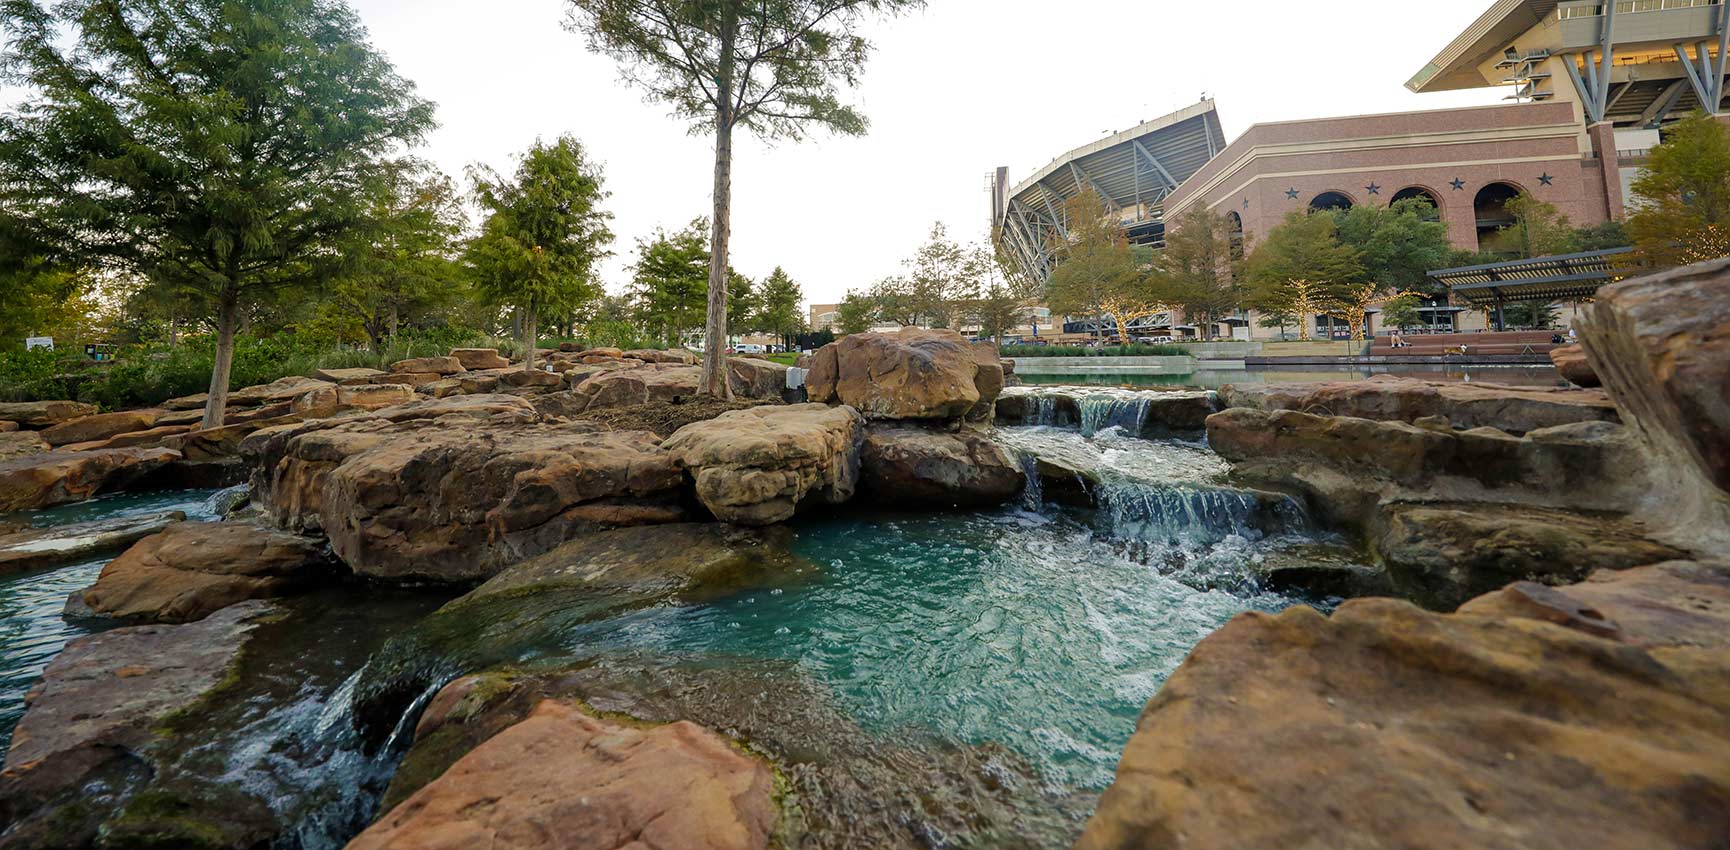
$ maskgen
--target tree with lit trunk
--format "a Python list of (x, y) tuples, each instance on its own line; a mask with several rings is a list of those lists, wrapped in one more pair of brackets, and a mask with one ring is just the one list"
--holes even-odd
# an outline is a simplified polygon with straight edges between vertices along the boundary
[(599, 167), (587, 159), (579, 142), (566, 135), (550, 145), (538, 142), (523, 156), (514, 175), (507, 179), (486, 166), (472, 166), (469, 173), (476, 201), (488, 213), (479, 235), (470, 243), (464, 255), (480, 293), (494, 302), (515, 307), (521, 319), (525, 371), (536, 368), (539, 316), (556, 311), (573, 312), (603, 292), (593, 273), (597, 262), (607, 256), (613, 236), (606, 224), (612, 216), (599, 207), (606, 196)]
[(1344, 291), (1364, 281), (1365, 271), (1358, 250), (1341, 242), (1338, 237), (1336, 218), (1325, 212), (1313, 213), (1294, 211), (1279, 225), (1269, 230), (1245, 262), (1245, 276), (1251, 287), (1249, 304), (1262, 311), (1294, 314), (1298, 323), (1300, 340), (1309, 340), (1308, 317), (1333, 307), (1335, 290)]
[(895, 12), (922, 5), (922, 0), (567, 0), (567, 28), (588, 35), (590, 46), (620, 62), (625, 79), (672, 106), (677, 115), (714, 132), (715, 145), (708, 300), (702, 392), (716, 397), (730, 394), (724, 360), (727, 337), (727, 286), (733, 130), (742, 126), (766, 138), (800, 139), (813, 127), (825, 127), (844, 134), (861, 135), (867, 126), (863, 115), (839, 101), (837, 88), (856, 86), (871, 45), (859, 32), (870, 14)]
[(20, 106), (0, 117), (0, 197), (9, 210), (28, 218), (58, 253), (84, 266), (108, 269), (168, 289), (207, 312), (217, 328), (216, 355), (203, 422), (205, 428), (222, 424), (236, 335), (244, 311), (261, 299), (325, 282), (344, 260), (332, 246), (364, 217), (369, 185), (383, 178), (390, 161), (433, 127), (433, 110), (367, 41), (354, 11), (340, 0), (177, 0), (5, 0), (0, 3), (0, 32), (7, 33), (0, 81), (23, 88)]

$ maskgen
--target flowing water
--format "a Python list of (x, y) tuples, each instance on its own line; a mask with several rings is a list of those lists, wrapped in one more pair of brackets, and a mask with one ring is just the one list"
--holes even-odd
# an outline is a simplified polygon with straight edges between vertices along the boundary
[[(9, 743), (13, 727), (24, 712), (23, 695), (68, 640), (101, 628), (94, 623), (65, 621), (60, 614), (69, 595), (93, 583), (110, 556), (104, 556), (76, 564), (0, 577), (0, 751)], [(118, 495), (37, 511), (0, 516), (4, 520), (40, 528), (109, 519), (122, 519), (179, 510), (192, 521), (215, 519), (223, 502), (222, 491), (188, 490)]]
[[(1225, 482), (1226, 464), (1200, 443), (1125, 436), (1146, 414), (1131, 400), (1114, 397), (1082, 410), (1086, 428), (1029, 426), (1000, 429), (1000, 439), (1030, 466), (1053, 462), (1085, 479), (1089, 507), (1047, 505), (1036, 479), (1022, 502), (994, 512), (887, 514), (856, 508), (796, 522), (796, 551), (819, 567), (806, 579), (696, 605), (664, 605), (572, 628), (561, 649), (573, 657), (613, 651), (788, 665), (833, 694), (852, 721), (887, 740), (910, 728), (959, 746), (1000, 744), (1026, 760), (1054, 791), (1095, 793), (1106, 786), (1142, 707), (1200, 639), (1242, 611), (1277, 611), (1300, 600), (1260, 589), (1255, 568), (1267, 556), (1320, 547), (1349, 558), (1333, 539), (1311, 530), (1301, 509), (1285, 497), (1232, 488)], [(351, 696), (359, 672), (389, 636), (409, 628), (451, 594), (342, 586), (287, 603), (291, 614), (247, 658), (246, 692), (210, 721), (217, 733), (176, 757), (175, 767), (251, 792), (295, 827), (283, 846), (334, 849), (368, 820), (425, 696), (397, 721), (390, 743), (380, 748), (358, 738)], [(65, 641), (92, 628), (61, 620), (65, 595), (92, 582), (104, 562), (99, 560), (0, 580), (0, 734), (8, 735), (21, 711), (22, 695)], [(110, 498), (29, 515), (31, 524), (47, 525), (179, 509), (200, 520), (218, 514), (219, 495), (192, 491)]]

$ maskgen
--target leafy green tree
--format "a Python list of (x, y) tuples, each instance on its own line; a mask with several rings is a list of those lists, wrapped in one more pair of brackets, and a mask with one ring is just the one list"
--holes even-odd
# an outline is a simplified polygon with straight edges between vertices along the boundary
[(5, 81), (24, 89), (20, 107), (0, 117), (0, 191), (6, 207), (37, 222), (56, 251), (82, 265), (113, 269), (159, 285), (193, 291), (214, 320), (219, 334), (203, 425), (222, 423), (238, 326), (244, 309), (272, 291), (308, 287), (328, 279), (342, 258), (332, 245), (364, 216), (368, 186), (383, 177), (390, 157), (420, 140), (433, 125), (433, 109), (368, 43), (355, 13), (341, 0), (176, 0), (6, 0), (0, 7), (0, 32), (6, 32)]
[(870, 13), (897, 11), (922, 5), (920, 0), (588, 0), (567, 0), (567, 28), (586, 33), (591, 47), (620, 61), (625, 79), (641, 87), (699, 128), (711, 128), (715, 137), (713, 208), (703, 392), (718, 397), (730, 394), (724, 362), (728, 312), (726, 307), (733, 131), (741, 126), (766, 138), (800, 139), (814, 126), (856, 136), (866, 131), (865, 117), (839, 100), (838, 88), (855, 86), (871, 46), (860, 32)]
[(35, 336), (51, 336), (60, 347), (76, 344), (78, 335), (83, 329), (92, 306), (88, 300), (94, 289), (91, 277), (83, 270), (67, 267), (52, 260), (47, 254), (48, 248), (35, 240), (25, 222), (15, 216), (0, 213), (0, 355), (25, 351), (25, 339)]
[(480, 293), (491, 301), (515, 307), (522, 320), (525, 370), (534, 370), (538, 345), (537, 321), (542, 312), (572, 311), (603, 293), (593, 274), (597, 262), (611, 253), (606, 249), (614, 237), (607, 225), (612, 215), (599, 207), (606, 196), (599, 166), (588, 160), (580, 143), (568, 135), (550, 144), (537, 142), (523, 155), (513, 176), (508, 179), (482, 164), (469, 168), (475, 199), (488, 214), (479, 235), (470, 242), (464, 255)]
[(915, 311), (933, 328), (955, 328), (964, 314), (966, 305), (977, 297), (986, 266), (977, 253), (968, 251), (948, 236), (946, 226), (939, 222), (933, 225), (927, 240), (907, 263), (908, 269), (907, 279)]
[(1504, 253), (1512, 253), (1521, 259), (1569, 253), (1577, 250), (1576, 233), (1567, 216), (1560, 214), (1554, 205), (1540, 200), (1524, 192), (1507, 202), (1506, 208), (1514, 218), (1514, 223), (1498, 230), (1491, 242), (1492, 249)]
[(392, 170), (369, 203), (366, 219), (345, 238), (342, 251), (351, 262), (329, 287), (323, 310), (330, 320), (352, 324), (365, 334), (374, 352), (382, 349), (386, 337), (394, 338), (402, 321), (419, 321), (458, 298), (463, 283), (455, 260), (459, 254), (458, 239), (466, 222), (454, 184), (449, 177), (420, 163), (409, 161)]
[(1390, 300), (1383, 306), (1381, 320), (1384, 325), (1391, 325), (1403, 331), (1423, 322), (1418, 309), (1419, 301), (1415, 295), (1401, 295)]
[(1203, 339), (1210, 337), (1214, 323), (1238, 307), (1241, 299), (1236, 282), (1237, 273), (1230, 226), (1224, 217), (1199, 204), (1177, 218), (1167, 236), (1165, 250), (1153, 259), (1148, 281), (1149, 296), (1155, 304), (1180, 306), (1202, 329)]
[(638, 244), (638, 258), (632, 269), (632, 292), (639, 323), (651, 337), (671, 342), (680, 340), (702, 326), (707, 300), (709, 253), (705, 246), (706, 221), (697, 218), (683, 229), (672, 233), (658, 231), (653, 239)]
[(1577, 251), (1597, 251), (1631, 246), (1632, 242), (1623, 223), (1618, 221), (1608, 221), (1599, 224), (1576, 229), (1574, 240)]
[(1292, 312), (1276, 310), (1262, 314), (1258, 322), (1259, 326), (1270, 329), (1278, 329), (1282, 339), (1285, 335), (1285, 329), (1297, 323), (1297, 318)]
[(1436, 288), (1427, 275), (1428, 271), (1446, 267), (1453, 253), (1445, 225), (1434, 217), (1435, 207), (1423, 198), (1399, 200), (1389, 207), (1362, 205), (1333, 213), (1337, 220), (1337, 237), (1341, 243), (1357, 250), (1366, 277), (1388, 292), (1415, 291), (1433, 294)]
[(1677, 266), (1730, 254), (1730, 128), (1711, 116), (1698, 112), (1668, 128), (1663, 141), (1652, 149), (1645, 172), (1630, 186), (1635, 200), (1633, 213), (1628, 217), (1627, 230), (1643, 263), (1656, 269)]
[(1339, 242), (1336, 219), (1331, 214), (1294, 211), (1260, 240), (1245, 262), (1245, 276), (1250, 288), (1248, 302), (1264, 313), (1287, 313), (1296, 316), (1300, 339), (1309, 339), (1308, 322), (1311, 315), (1327, 312), (1333, 304), (1333, 293), (1353, 289), (1366, 276), (1357, 249)]
[(751, 321), (754, 328), (764, 333), (773, 334), (780, 337), (784, 346), (790, 347), (792, 338), (805, 330), (805, 321), (800, 308), (804, 298), (801, 286), (777, 265), (759, 288), (756, 309)]
[(728, 327), (742, 333), (758, 329), (752, 326), (752, 321), (758, 310), (758, 292), (756, 284), (748, 277), (732, 269), (728, 269), (729, 290), (727, 302)]
[(890, 276), (879, 281), (870, 288), (868, 295), (873, 304), (873, 313), (876, 319), (904, 326), (917, 325), (922, 321), (921, 300), (916, 294), (910, 281), (903, 276)]
[(877, 317), (877, 303), (867, 294), (854, 291), (848, 291), (839, 306), (836, 324), (842, 335), (867, 332)]
[(1100, 320), (1107, 311), (1106, 303), (1142, 278), (1121, 224), (1106, 215), (1103, 202), (1089, 189), (1066, 202), (1067, 240), (1057, 246), (1057, 263), (1046, 283), (1046, 302), (1053, 312), (1073, 316), (1090, 316)]

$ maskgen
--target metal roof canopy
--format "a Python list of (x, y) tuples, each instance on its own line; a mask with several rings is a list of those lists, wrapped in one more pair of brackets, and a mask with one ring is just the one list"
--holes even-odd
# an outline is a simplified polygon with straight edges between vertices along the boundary
[(1621, 278), (1613, 258), (1632, 253), (1632, 247), (1510, 261), (1456, 268), (1428, 271), (1427, 276), (1474, 306), (1491, 306), (1506, 302), (1575, 300), (1591, 297), (1601, 285)]

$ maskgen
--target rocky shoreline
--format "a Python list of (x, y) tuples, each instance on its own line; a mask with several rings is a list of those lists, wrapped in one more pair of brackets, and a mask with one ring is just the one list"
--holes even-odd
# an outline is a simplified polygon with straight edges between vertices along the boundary
[[(361, 751), (394, 755), (376, 775), (382, 806), (352, 808), (351, 848), (518, 847), (1055, 846), (1080, 833), (1079, 848), (1381, 847), (1713, 847), (1730, 829), (1730, 569), (1719, 556), (1730, 534), (1730, 261), (1607, 286), (1593, 306), (1583, 354), (1604, 389), (1538, 390), (1391, 379), (1156, 394), (1011, 390), (996, 352), (945, 330), (851, 335), (812, 356), (803, 399), (787, 396), (784, 366), (732, 359), (729, 384), (746, 404), (682, 422), (673, 408), (693, 402), (699, 370), (689, 352), (547, 351), (547, 370), (523, 371), (488, 349), (401, 362), (390, 373), (346, 370), (235, 391), (224, 427), (196, 429), (196, 396), (151, 410), (103, 413), (66, 401), (1, 406), (0, 509), (43, 508), (185, 475), (245, 475), (252, 503), (217, 523), (160, 518), (125, 529), (62, 531), (59, 544), (0, 533), (0, 569), (29, 569), (101, 551), (122, 551), (67, 612), (130, 625), (72, 641), (33, 691), (0, 775), (0, 848), (167, 846), (240, 849), (285, 843), (306, 811), (222, 782), (201, 754), (199, 717), (263, 682), (256, 665), (300, 596), (320, 589), (361, 596), (392, 586), (450, 587), (464, 594), (378, 643), (338, 694)], [(1025, 462), (991, 438), (993, 423), (1123, 430), (1130, 437), (1206, 440), (1250, 492), (1298, 499), (1317, 521), (1361, 544), (1371, 567), (1266, 569), (1261, 581), (1349, 599), (1327, 616), (1307, 607), (1241, 615), (1199, 643), (1146, 708), (1097, 810), (1041, 786), (1035, 770), (1002, 751), (913, 740), (870, 746), (820, 688), (778, 664), (736, 661), (724, 668), (637, 652), (572, 659), (559, 643), (572, 625), (659, 605), (694, 605), (748, 588), (782, 587), (818, 568), (787, 551), (785, 521), (854, 502), (971, 512), (1015, 500), (1031, 475), (1055, 487), (1076, 473)], [(627, 427), (634, 406), (669, 432)]]

